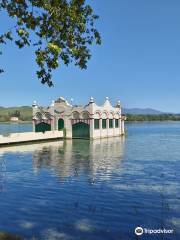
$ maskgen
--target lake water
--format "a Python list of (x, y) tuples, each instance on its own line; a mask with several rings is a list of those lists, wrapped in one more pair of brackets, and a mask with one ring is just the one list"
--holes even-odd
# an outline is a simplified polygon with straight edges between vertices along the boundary
[(6, 123), (0, 123), (0, 135), (6, 135), (10, 133), (23, 132), (29, 132), (33, 131), (33, 129), (32, 124), (28, 123), (21, 124), (15, 123), (10, 123), (12, 124)]
[[(126, 124), (127, 137), (91, 141), (85, 140), (71, 140), (63, 142), (46, 143), (5, 148), (0, 148), (0, 230), (17, 234), (26, 239), (55, 240), (112, 240), (161, 239), (165, 240), (180, 239), (180, 122), (166, 122), (162, 123), (138, 123)], [(140, 238), (135, 235), (134, 230), (138, 226), (149, 229), (173, 229), (175, 234), (143, 234)], [(19, 128), (29, 131), (30, 125), (24, 125)], [(0, 131), (4, 128), (0, 124)]]

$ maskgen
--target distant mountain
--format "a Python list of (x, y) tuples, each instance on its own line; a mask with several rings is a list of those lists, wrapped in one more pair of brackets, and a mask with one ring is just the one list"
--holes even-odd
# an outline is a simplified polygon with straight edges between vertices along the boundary
[(122, 110), (123, 114), (127, 114), (142, 115), (156, 115), (163, 114), (165, 113), (154, 109), (148, 108), (140, 109), (142, 108), (123, 108)]

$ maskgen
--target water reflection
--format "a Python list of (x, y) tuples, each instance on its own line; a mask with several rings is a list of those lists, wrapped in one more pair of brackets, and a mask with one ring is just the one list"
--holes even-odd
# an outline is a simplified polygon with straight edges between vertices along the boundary
[[(124, 138), (113, 138), (111, 139), (105, 139), (92, 141), (84, 140), (70, 140), (64, 141), (61, 145), (53, 144), (44, 146), (40, 149), (35, 150), (33, 153), (33, 167), (35, 172), (37, 172), (43, 168), (49, 168), (53, 169), (60, 178), (63, 178), (71, 176), (77, 176), (83, 173), (88, 174), (94, 180), (97, 176), (103, 179), (107, 179), (111, 177), (111, 173), (117, 170), (119, 171), (122, 158), (123, 154), (124, 142)], [(101, 176), (100, 172), (103, 172), (102, 176)]]
[(94, 182), (97, 178), (100, 180), (106, 180), (110, 179), (113, 173), (120, 171), (123, 157), (124, 147), (124, 137), (121, 138), (116, 138), (100, 139), (91, 141), (87, 140), (70, 140), (54, 142), (42, 143), (29, 145), (13, 146), (1, 148), (0, 149), (1, 168), (5, 169), (4, 156), (6, 154), (13, 154), (17, 153), (21, 155), (24, 154), (32, 154), (32, 164), (34, 173), (37, 173), (43, 169), (50, 169), (54, 171), (61, 179), (72, 176), (78, 176), (82, 174), (88, 175)]

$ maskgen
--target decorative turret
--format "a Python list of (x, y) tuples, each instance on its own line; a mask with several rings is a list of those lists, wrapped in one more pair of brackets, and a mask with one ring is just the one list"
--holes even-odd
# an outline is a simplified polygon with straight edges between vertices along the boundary
[(94, 99), (95, 98), (91, 97), (89, 103), (94, 103)]
[(73, 106), (74, 99), (72, 97), (70, 100), (70, 105)]
[(109, 97), (106, 97), (105, 99), (105, 103), (103, 104), (107, 104), (105, 105), (110, 104)]
[(53, 101), (52, 99), (51, 107), (54, 107), (55, 103), (54, 99)]
[(116, 107), (119, 108), (121, 108), (121, 104), (119, 99), (117, 102), (117, 103)]
[(108, 108), (108, 109), (112, 107), (110, 101), (109, 102), (109, 97), (107, 97), (106, 96), (105, 101), (103, 105), (103, 107)]
[(37, 109), (37, 101), (34, 100), (32, 105), (33, 109), (35, 106)]
[(63, 98), (62, 96), (58, 98), (55, 102), (57, 103), (61, 103), (66, 101), (64, 97)]

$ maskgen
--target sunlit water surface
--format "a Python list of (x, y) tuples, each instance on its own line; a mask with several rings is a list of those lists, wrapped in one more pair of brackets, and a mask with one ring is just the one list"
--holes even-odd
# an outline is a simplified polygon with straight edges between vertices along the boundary
[[(124, 138), (114, 138), (94, 141), (82, 140), (48, 143), (0, 148), (0, 230), (20, 235), (23, 239), (58, 240), (127, 240), (138, 239), (134, 233), (134, 229), (138, 226), (151, 229), (173, 229), (175, 233), (171, 235), (143, 235), (140, 239), (180, 239), (180, 122), (170, 123), (136, 123), (126, 125), (128, 135)], [(29, 131), (30, 125), (23, 125), (23, 129)]]
[(0, 123), (0, 135), (7, 135), (11, 133), (22, 132), (31, 132), (33, 128), (31, 123), (17, 124), (19, 123)]

